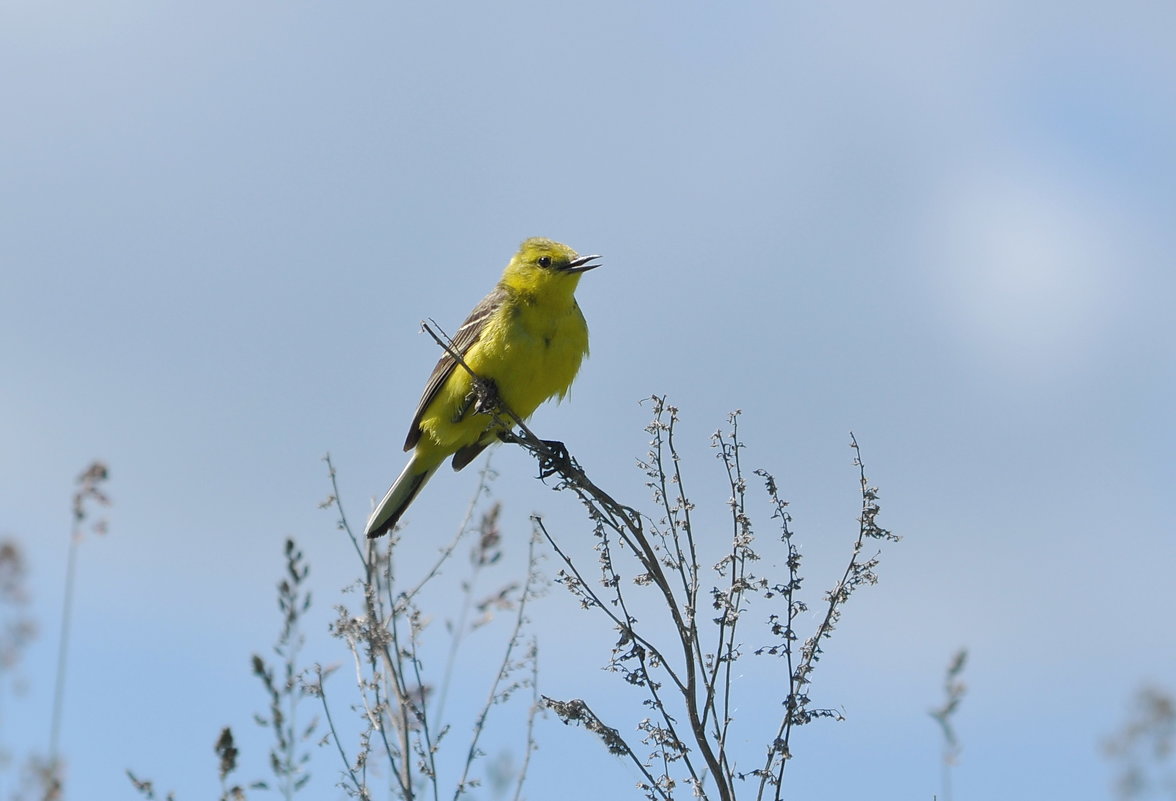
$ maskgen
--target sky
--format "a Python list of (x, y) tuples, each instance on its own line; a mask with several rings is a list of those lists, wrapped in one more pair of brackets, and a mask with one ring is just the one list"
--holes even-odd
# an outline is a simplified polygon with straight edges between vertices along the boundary
[[(75, 477), (95, 458), (110, 465), (108, 533), (81, 541), (61, 740), (69, 798), (128, 798), (127, 768), (185, 799), (219, 793), (211, 744), (226, 724), (242, 738), (242, 779), (265, 777), (267, 741), (251, 720), (266, 704), (248, 658), (268, 651), (281, 625), (275, 599), (285, 538), (296, 538), (312, 568), (306, 661), (347, 664), (347, 652), (325, 630), (358, 572), (354, 551), (327, 508), (329, 452), (349, 519), (359, 522), (403, 466), (400, 446), (437, 348), (418, 328), (429, 317), (451, 332), (488, 290), (522, 238), (541, 234), (603, 258), (578, 289), (593, 348), (568, 399), (532, 418), (539, 435), (564, 441), (593, 477), (631, 505), (650, 505), (636, 461), (646, 453), (651, 394), (680, 408), (679, 443), (702, 542), (721, 551), (728, 492), (709, 440), (737, 408), (747, 465), (772, 471), (791, 507), (813, 608), (849, 558), (859, 501), (848, 432), (856, 434), (887, 526), (904, 539), (883, 549), (879, 583), (854, 595), (814, 677), (813, 700), (846, 716), (799, 731), (786, 784), (788, 798), (942, 798), (939, 734), (929, 716), (953, 652), (968, 648), (967, 695), (954, 722), (963, 748), (951, 779), (955, 798), (1109, 799), (1113, 770), (1100, 744), (1124, 726), (1133, 692), (1149, 683), (1176, 691), (1173, 487), (1176, 248), (1176, 7), (1153, 2), (927, 3), (648, 2), (444, 4), (3, 0), (0, 28), (0, 534), (24, 549), (38, 637), (0, 682), (0, 746), (9, 755), (0, 794), (19, 786), (19, 762), (46, 749)], [(603, 671), (612, 638), (556, 586), (531, 607), (543, 693), (616, 702), (622, 730), (640, 720), (619, 679)], [(537, 483), (528, 457), (504, 445), (490, 453), (503, 513), (504, 561), (478, 585), (488, 590), (523, 574), (531, 513), (541, 513), (581, 562), (592, 565), (592, 533), (573, 499)], [(526, 797), (625, 798), (636, 777), (587, 735), (542, 719)], [(479, 477), (472, 469), (438, 474), (409, 514), (398, 554), (406, 571), (423, 570), (458, 527)], [(469, 710), (487, 692), (486, 666), (505, 634), (502, 619), (468, 640), (448, 708)], [(430, 644), (439, 664), (465, 561), (442, 574)], [(337, 799), (338, 759), (327, 749), (313, 749), (312, 796)], [(780, 679), (751, 668), (743, 688), (751, 729)], [(750, 508), (767, 553), (773, 534), (769, 505), (753, 483)], [(518, 756), (518, 724), (507, 717), (489, 752)], [(345, 713), (349, 686), (342, 676), (331, 691)]]

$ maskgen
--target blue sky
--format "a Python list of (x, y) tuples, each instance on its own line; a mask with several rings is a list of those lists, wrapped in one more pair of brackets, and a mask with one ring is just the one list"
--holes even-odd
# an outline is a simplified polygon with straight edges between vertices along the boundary
[[(0, 8), (0, 269), (0, 532), (27, 547), (41, 635), (5, 692), (2, 744), (17, 756), (44, 747), (73, 478), (95, 457), (111, 465), (110, 535), (83, 543), (63, 742), (72, 797), (126, 797), (125, 767), (190, 797), (216, 792), (211, 744), (223, 724), (252, 739), (250, 716), (265, 703), (247, 663), (278, 631), (274, 594), (284, 537), (295, 536), (310, 558), (317, 603), (308, 657), (327, 663), (346, 656), (321, 630), (355, 571), (354, 555), (318, 503), (330, 492), (321, 455), (331, 452), (351, 519), (359, 520), (403, 465), (399, 447), (436, 349), (417, 327), (428, 316), (452, 330), (493, 283), (520, 239), (543, 234), (604, 257), (578, 292), (592, 331), (592, 353), (568, 402), (535, 415), (537, 432), (564, 440), (594, 476), (637, 504), (648, 395), (665, 393), (682, 411), (680, 436), (701, 521), (721, 539), (725, 491), (707, 439), (737, 407), (750, 464), (775, 472), (805, 547), (813, 599), (835, 579), (853, 534), (857, 500), (846, 434), (855, 431), (883, 500), (882, 522), (906, 538), (885, 551), (880, 584), (855, 597), (817, 675), (816, 701), (845, 709), (847, 721), (802, 731), (791, 776), (798, 798), (929, 798), (939, 790), (937, 733), (927, 715), (953, 650), (970, 648), (956, 797), (1106, 799), (1111, 774), (1097, 747), (1122, 721), (1131, 692), (1144, 681), (1176, 686), (1172, 533), (1174, 210), (1176, 203), (1176, 12), (1161, 3), (626, 4), (145, 3), (7, 0)], [(601, 671), (611, 639), (592, 631), (563, 592), (551, 592), (533, 613), (549, 695), (620, 692)], [(544, 721), (529, 797), (597, 798), (624, 791), (633, 778), (581, 732)], [(524, 456), (501, 447), (493, 454), (509, 549), (502, 580), (520, 566), (532, 511), (543, 512), (590, 561), (590, 533), (571, 499), (545, 491)], [(410, 513), (401, 559), (422, 566), (457, 525), (477, 475), (440, 473)], [(334, 798), (335, 761), (316, 755), (316, 797)], [(264, 773), (261, 737), (242, 751)], [(485, 684), (475, 670), (460, 691), (478, 698)], [(761, 535), (770, 533), (766, 502), (758, 498)]]

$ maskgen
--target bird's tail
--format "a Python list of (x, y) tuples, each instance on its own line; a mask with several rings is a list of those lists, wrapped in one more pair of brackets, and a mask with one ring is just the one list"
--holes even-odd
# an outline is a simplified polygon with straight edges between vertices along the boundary
[(365, 533), (368, 538), (379, 537), (395, 525), (429, 479), (438, 469), (440, 462), (433, 464), (423, 463), (415, 453), (400, 475), (393, 484), (368, 520)]

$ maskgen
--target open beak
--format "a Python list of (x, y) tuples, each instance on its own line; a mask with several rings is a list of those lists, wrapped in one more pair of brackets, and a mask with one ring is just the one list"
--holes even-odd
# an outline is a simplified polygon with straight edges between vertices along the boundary
[(590, 264), (592, 260), (600, 258), (598, 255), (589, 255), (587, 256), (581, 256), (569, 262), (567, 266), (561, 269), (561, 272), (570, 273), (581, 273), (595, 268), (601, 266), (600, 264)]

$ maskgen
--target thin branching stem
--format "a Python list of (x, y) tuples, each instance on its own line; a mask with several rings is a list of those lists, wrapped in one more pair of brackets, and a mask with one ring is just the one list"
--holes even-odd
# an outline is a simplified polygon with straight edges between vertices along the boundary
[(658, 646), (632, 629), (632, 618), (619, 616), (609, 608), (610, 604), (606, 603), (585, 579), (568, 555), (560, 547), (557, 542), (547, 529), (541, 518), (533, 517), (535, 523), (555, 552), (575, 579), (578, 587), (602, 613), (609, 617), (617, 628), (656, 657), (666, 670), (671, 679), (680, 692), (686, 692), (687, 686), (679, 677), (666, 660)]
[(850, 432), (850, 446), (854, 454), (853, 464), (858, 468), (861, 499), (858, 534), (848, 563), (839, 581), (825, 596), (826, 604), (820, 621), (814, 634), (803, 645), (798, 666), (790, 674), (790, 691), (783, 720), (769, 749), (764, 769), (760, 773), (760, 796), (765, 791), (765, 783), (770, 782), (775, 785), (775, 798), (780, 799), (784, 768), (790, 753), (789, 742), (794, 726), (819, 715), (840, 716), (831, 710), (811, 710), (807, 708), (808, 699), (803, 690), (822, 652), (822, 642), (829, 638), (839, 619), (841, 608), (856, 588), (862, 585), (875, 583), (877, 579), (873, 571), (878, 562), (877, 554), (863, 561), (859, 559), (867, 539), (898, 541), (898, 537), (877, 525), (876, 518), (879, 510), (877, 491), (869, 485), (857, 440)]
[(584, 700), (559, 701), (542, 695), (544, 704), (553, 710), (565, 723), (576, 722), (582, 724), (585, 728), (599, 736), (612, 754), (628, 758), (645, 779), (643, 786), (648, 798), (670, 801), (672, 796), (662, 782), (652, 775), (644, 763), (620, 736), (616, 729), (606, 725)]
[(69, 637), (71, 625), (78, 549), (81, 537), (76, 525), (69, 540), (60, 630), (51, 719), (48, 756), (50, 768), (55, 773), (59, 771), (58, 753), (66, 683), (66, 671), (68, 660)]
[(365, 556), (363, 547), (361, 548), (359, 540), (355, 535), (348, 522), (342, 504), (339, 500), (339, 491), (336, 470), (328, 452), (323, 458), (328, 467), (328, 474), (332, 489), (331, 499), (335, 501), (339, 516), (339, 528), (347, 534), (356, 552), (358, 558), (365, 568), (365, 578), (370, 581), (370, 569), (368, 560)]
[(413, 587), (402, 594), (404, 604), (413, 601), (423, 588), (439, 574), (441, 569), (450, 559), (459, 544), (468, 534), (470, 530), (469, 525), (477, 500), (488, 491), (488, 486), (493, 474), (488, 465), (479, 474), (479, 483), (472, 497), (462, 522), (454, 536), (439, 552), (437, 557), (430, 568), (423, 574), (421, 579)]
[(461, 777), (456, 786), (454, 797), (454, 801), (458, 799), (466, 789), (470, 770), (479, 753), (479, 744), (492, 706), (503, 697), (500, 688), (515, 668), (512, 658), (521, 641), (526, 615), (528, 601), (536, 592), (535, 583), (539, 578), (538, 572), (535, 568), (537, 557), (535, 549), (537, 538), (533, 537), (529, 541), (527, 579), (520, 596), (510, 637), (501, 659), (496, 676), (491, 685), (485, 702), (476, 718), (473, 731)]
[[(475, 546), (471, 561), (469, 577), (463, 582), (462, 600), (456, 622), (453, 627), (436, 706), (435, 716), (437, 720), (444, 720), (444, 711), (459, 650), (465, 639), (468, 616), (473, 603), (475, 583), (486, 563), (479, 547)], [(479, 484), (471, 499), (459, 528), (458, 535), (453, 542), (454, 546), (463, 537), (471, 531), (470, 527), (477, 502), (488, 489), (490, 473), (489, 455), (480, 473)], [(436, 572), (440, 565), (439, 562), (432, 572)], [(423, 583), (416, 588), (418, 592)]]
[(740, 456), (742, 446), (738, 438), (738, 412), (730, 414), (731, 431), (729, 443), (718, 433), (716, 438), (732, 492), (730, 502), (732, 533), (732, 545), (728, 563), (730, 575), (726, 597), (718, 600), (722, 603), (717, 630), (718, 642), (715, 665), (712, 674), (712, 683), (708, 689), (708, 705), (712, 704), (715, 690), (714, 682), (721, 672), (723, 676), (722, 688), (722, 714), (715, 712), (716, 738), (719, 744), (720, 756), (726, 775), (731, 775), (726, 756), (727, 733), (730, 725), (731, 691), (733, 683), (732, 666), (737, 658), (736, 630), (743, 603), (744, 594), (748, 586), (747, 561), (755, 556), (750, 549), (750, 534), (746, 508), (746, 483), (743, 477)]
[(524, 784), (529, 768), (532, 755), (538, 748), (534, 735), (535, 721), (541, 708), (538, 687), (539, 682), (538, 673), (538, 642), (532, 638), (529, 650), (529, 660), (531, 671), (529, 682), (531, 693), (531, 703), (528, 711), (525, 738), (525, 749), (522, 764), (516, 777), (513, 801), (521, 801)]
[(321, 665), (316, 664), (312, 667), (316, 677), (316, 683), (312, 692), (320, 698), (331, 739), (335, 745), (345, 770), (358, 797), (366, 801), (370, 798), (366, 787), (366, 783), (356, 772), (343, 747), (342, 740), (333, 718), (326, 694), (324, 680), (330, 671), (324, 671)]

